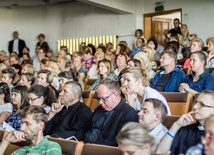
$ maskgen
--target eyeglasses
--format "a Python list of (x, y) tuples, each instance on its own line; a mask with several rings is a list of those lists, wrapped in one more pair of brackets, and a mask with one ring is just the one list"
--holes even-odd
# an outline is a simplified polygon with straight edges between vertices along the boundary
[(28, 102), (32, 102), (41, 97), (37, 97), (35, 98), (28, 98), (27, 100)]
[(196, 102), (198, 101), (194, 102), (194, 105), (198, 105), (198, 107), (200, 107), (201, 109), (201, 107), (214, 108), (213, 106), (206, 105), (202, 102)]
[(206, 141), (207, 144), (209, 144), (214, 140), (214, 136), (202, 136), (201, 139), (201, 141)]
[(108, 98), (112, 95), (114, 94), (114, 92), (112, 93), (106, 97), (102, 98), (97, 98), (98, 101), (101, 102), (105, 103)]

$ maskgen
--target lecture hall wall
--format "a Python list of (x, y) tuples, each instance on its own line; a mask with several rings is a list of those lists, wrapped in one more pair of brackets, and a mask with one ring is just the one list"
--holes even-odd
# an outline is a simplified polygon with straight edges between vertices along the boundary
[[(119, 35), (119, 40), (123, 40), (127, 41), (130, 48), (134, 37), (134, 31), (138, 28), (143, 28), (143, 13), (150, 13), (154, 12), (155, 3), (158, 0), (132, 0), (131, 2), (126, 0), (117, 0), (117, 4), (114, 0), (109, 0), (107, 4), (102, 0), (92, 0), (99, 5), (95, 5), (79, 2), (74, 2), (70, 4), (65, 4), (54, 6), (30, 7), (23, 7), (10, 9), (0, 8), (0, 19), (1, 23), (0, 30), (0, 50), (7, 50), (8, 41), (12, 39), (12, 32), (15, 30), (19, 31), (21, 38), (25, 40), (27, 45), (31, 50), (31, 55), (34, 54), (35, 45), (37, 41), (37, 35), (40, 33), (44, 33), (48, 42), (53, 50), (57, 53), (57, 39), (63, 39), (76, 38), (97, 36), (110, 35)], [(214, 24), (213, 16), (214, 12), (213, 8), (214, 4), (214, 0), (181, 0), (177, 1), (165, 0), (160, 0), (164, 2), (165, 10), (169, 10), (182, 8), (182, 14), (183, 23), (188, 25), (191, 33), (197, 32), (198, 35), (205, 41), (207, 37), (214, 36), (213, 26)], [(123, 2), (123, 6), (119, 4)]]

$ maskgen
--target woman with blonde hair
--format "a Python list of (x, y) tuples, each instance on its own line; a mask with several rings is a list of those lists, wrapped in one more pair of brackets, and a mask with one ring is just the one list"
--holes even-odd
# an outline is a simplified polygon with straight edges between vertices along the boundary
[(124, 79), (124, 85), (126, 89), (126, 92), (125, 97), (128, 104), (138, 111), (142, 110), (141, 109), (141, 106), (145, 101), (148, 98), (153, 98), (161, 100), (167, 108), (168, 114), (169, 115), (171, 114), (170, 109), (165, 98), (156, 90), (150, 87), (149, 86), (149, 79), (145, 70), (141, 68), (137, 67), (131, 67), (127, 69), (124, 72), (123, 81)]
[(70, 68), (70, 61), (65, 57), (58, 57), (57, 62), (57, 64), (61, 72), (64, 71), (68, 71)]
[(118, 79), (118, 76), (114, 73), (114, 69), (112, 64), (110, 60), (106, 59), (103, 59), (99, 61), (98, 64), (97, 69), (98, 73), (98, 77), (99, 77), (95, 82), (89, 89), (90, 90), (97, 90), (98, 86), (102, 80), (106, 79), (110, 79), (116, 81), (117, 83)]
[(188, 28), (186, 24), (182, 24), (181, 27), (181, 35), (177, 36), (179, 37), (179, 43), (183, 48), (187, 48), (185, 47), (189, 46), (188, 38), (189, 36), (189, 32)]
[(157, 68), (157, 63), (155, 61), (155, 56), (154, 58), (155, 50), (148, 46), (144, 46), (143, 48), (143, 52), (145, 52), (149, 59), (151, 63), (152, 67), (153, 68)]
[(21, 73), (28, 73), (35, 74), (35, 70), (33, 65), (31, 64), (24, 64), (22, 67)]
[(154, 77), (155, 73), (152, 69), (152, 64), (149, 58), (145, 52), (139, 52), (132, 58), (137, 59), (141, 62), (143, 70), (144, 69), (145, 69), (148, 75), (148, 76), (150, 79)]
[(130, 122), (123, 126), (119, 133), (117, 134), (116, 139), (118, 146), (123, 153), (125, 155), (151, 155), (151, 152), (153, 152), (157, 146), (155, 137), (154, 137), (151, 135), (149, 133), (140, 123)]
[(53, 77), (53, 80), (51, 84), (56, 90), (58, 90), (60, 85), (58, 77), (58, 75), (60, 72), (59, 68), (56, 62), (52, 61), (53, 60), (48, 60), (45, 65), (45, 69), (46, 69), (50, 71)]

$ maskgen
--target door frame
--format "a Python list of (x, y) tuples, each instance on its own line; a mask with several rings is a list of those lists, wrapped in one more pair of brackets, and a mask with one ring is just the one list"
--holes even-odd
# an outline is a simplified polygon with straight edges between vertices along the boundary
[(177, 9), (158, 12), (144, 14), (143, 17), (144, 15), (143, 19), (144, 17), (144, 37), (148, 40), (150, 36), (151, 38), (152, 32), (152, 18), (155, 16), (157, 16), (171, 14), (176, 12), (180, 12), (181, 18), (180, 16), (180, 21), (182, 24), (182, 8)]

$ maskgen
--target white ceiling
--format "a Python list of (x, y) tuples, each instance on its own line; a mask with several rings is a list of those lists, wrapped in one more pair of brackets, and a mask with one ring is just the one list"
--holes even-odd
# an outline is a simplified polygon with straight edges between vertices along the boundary
[(49, 5), (55, 5), (64, 3), (68, 3), (76, 1), (77, 0), (0, 0), (0, 7), (5, 7), (9, 8), (22, 7), (34, 6)]

